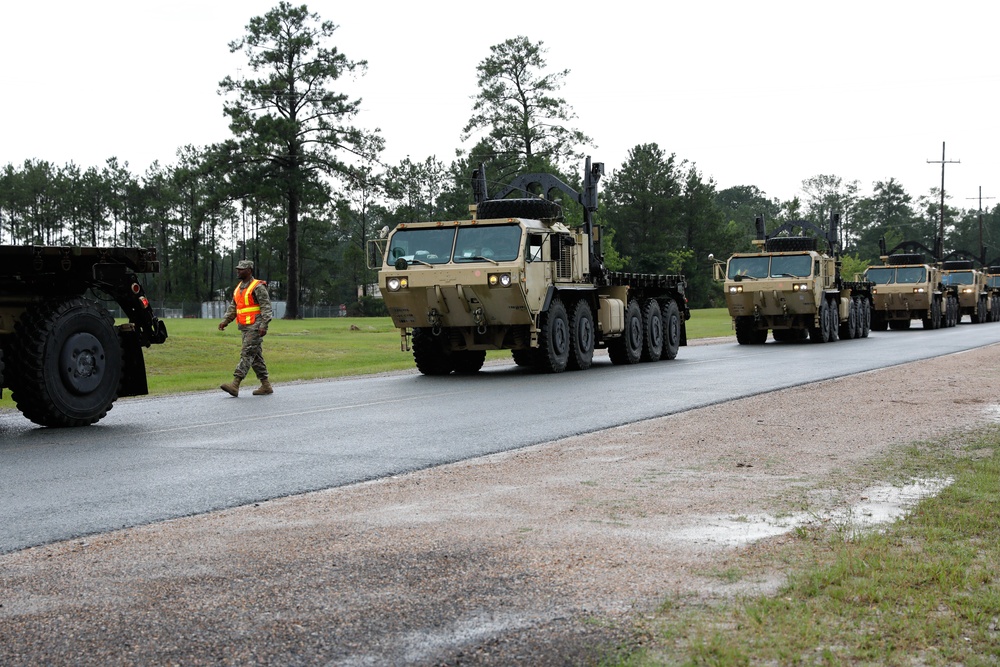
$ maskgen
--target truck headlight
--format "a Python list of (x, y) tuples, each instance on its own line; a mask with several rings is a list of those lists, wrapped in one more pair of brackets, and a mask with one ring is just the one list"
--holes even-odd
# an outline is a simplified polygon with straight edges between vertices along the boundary
[(743, 286), (741, 285), (734, 285), (729, 287), (729, 293), (734, 294), (743, 292)]
[(505, 288), (510, 286), (512, 282), (511, 275), (508, 273), (502, 273), (498, 274), (488, 274), (488, 283), (490, 287), (501, 287)]
[(912, 291), (916, 294), (922, 294), (926, 292), (926, 288), (922, 287), (915, 287)]
[(392, 277), (387, 280), (387, 287), (389, 291), (393, 292), (401, 290), (406, 288), (408, 284), (408, 279), (404, 276), (399, 277)]
[(792, 291), (808, 291), (810, 286), (806, 283), (792, 283)]
[(974, 289), (970, 287), (966, 287), (962, 288), (961, 292), (965, 294), (970, 294), (974, 292)]

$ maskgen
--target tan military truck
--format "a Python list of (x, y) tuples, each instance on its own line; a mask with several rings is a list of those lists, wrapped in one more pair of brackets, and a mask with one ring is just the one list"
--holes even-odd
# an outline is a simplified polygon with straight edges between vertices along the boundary
[(942, 269), (942, 284), (954, 287), (957, 291), (959, 310), (959, 321), (967, 314), (973, 324), (994, 321), (996, 313), (990, 313), (990, 307), (994, 301), (990, 299), (990, 290), (988, 286), (986, 273), (974, 267), (978, 261), (961, 252), (952, 252), (951, 257), (965, 255), (963, 259), (946, 259), (941, 263)]
[(936, 250), (932, 251), (916, 241), (903, 241), (887, 253), (884, 238), (879, 240), (881, 266), (871, 266), (865, 271), (864, 278), (876, 284), (872, 289), (873, 303), (871, 317), (871, 328), (877, 331), (909, 329), (913, 320), (921, 320), (924, 330), (955, 326), (959, 320), (959, 301), (956, 287), (944, 284), (942, 271), (937, 261), (927, 262), (927, 256), (934, 258), (940, 257), (940, 239), (936, 244)]
[[(604, 165), (586, 160), (584, 191), (580, 194), (550, 174), (530, 174), (519, 177), (495, 198), (489, 198), (482, 165), (473, 176), (474, 203), (471, 219), (402, 223), (370, 247), (369, 265), (379, 264), (379, 285), (389, 313), (401, 334), (401, 350), (412, 351), (417, 369), (425, 375), (465, 374), (480, 371), (488, 350), (511, 350), (515, 364), (555, 373), (568, 369), (586, 369), (592, 365), (595, 349), (606, 349), (614, 365), (674, 358), (686, 341), (686, 321), (690, 316), (685, 295), (686, 281), (683, 275), (622, 273), (606, 270), (601, 252), (600, 231), (591, 219), (598, 206), (597, 187)], [(570, 196), (583, 207), (583, 225), (571, 228), (564, 220), (561, 205), (551, 197), (560, 193)], [(508, 198), (518, 193), (539, 193), (543, 196)]]
[(989, 304), (990, 321), (1000, 321), (1000, 258), (998, 258), (982, 269), (986, 276), (986, 283), (989, 291), (990, 305)]
[[(758, 345), (766, 342), (769, 330), (776, 342), (809, 340), (820, 344), (840, 339), (867, 337), (870, 331), (871, 283), (866, 281), (844, 281), (840, 275), (841, 263), (837, 252), (836, 229), (839, 216), (833, 215), (827, 234), (806, 220), (784, 223), (768, 237), (762, 216), (756, 219), (757, 237), (752, 243), (760, 250), (733, 254), (727, 261), (714, 263), (714, 278), (724, 283), (724, 295), (739, 345)], [(820, 253), (818, 237), (802, 235), (807, 229), (825, 238), (829, 251)], [(787, 235), (798, 229), (799, 235)]]

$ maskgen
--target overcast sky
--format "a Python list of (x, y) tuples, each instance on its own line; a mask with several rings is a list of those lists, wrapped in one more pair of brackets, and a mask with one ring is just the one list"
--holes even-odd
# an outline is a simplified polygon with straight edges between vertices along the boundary
[[(997, 132), (1000, 73), (996, 42), (1000, 3), (958, 0), (940, 3), (904, 1), (649, 1), (516, 3), (355, 0), (311, 0), (309, 10), (339, 25), (334, 42), (349, 59), (369, 61), (367, 75), (342, 84), (363, 101), (356, 125), (383, 131), (386, 163), (432, 156), (450, 164), (476, 94), (476, 68), (493, 46), (519, 34), (544, 43), (549, 70), (571, 69), (561, 94), (578, 114), (574, 126), (595, 139), (588, 152), (610, 172), (620, 167), (631, 147), (648, 142), (691, 162), (718, 186), (757, 185), (769, 196), (787, 199), (799, 194), (802, 180), (822, 173), (859, 181), (862, 195), (870, 194), (873, 182), (895, 177), (915, 198), (941, 183), (942, 145), (947, 147), (945, 186), (951, 205), (976, 209), (980, 186), (987, 209), (1000, 194), (1000, 137)], [(229, 53), (228, 42), (243, 36), (249, 18), (266, 13), (278, 0), (37, 0), (2, 3), (0, 165), (32, 159), (99, 167), (114, 155), (139, 175), (154, 161), (174, 165), (179, 146), (205, 146), (229, 137), (217, 82), (241, 68), (241, 56)]]

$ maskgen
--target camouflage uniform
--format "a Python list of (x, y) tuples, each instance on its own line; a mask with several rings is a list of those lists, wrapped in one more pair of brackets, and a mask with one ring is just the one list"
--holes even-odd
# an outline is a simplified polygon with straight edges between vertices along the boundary
[[(262, 282), (253, 290), (253, 295), (260, 308), (260, 312), (256, 318), (254, 324), (248, 325), (238, 324), (238, 328), (242, 333), (242, 341), (241, 358), (234, 372), (234, 377), (244, 379), (252, 367), (258, 379), (263, 380), (268, 379), (268, 372), (262, 353), (262, 337), (259, 332), (259, 328), (266, 327), (272, 318), (272, 308), (266, 285)], [(231, 300), (223, 319), (224, 324), (228, 324), (236, 319), (236, 304)], [(240, 282), (240, 287), (245, 289), (251, 281)]]

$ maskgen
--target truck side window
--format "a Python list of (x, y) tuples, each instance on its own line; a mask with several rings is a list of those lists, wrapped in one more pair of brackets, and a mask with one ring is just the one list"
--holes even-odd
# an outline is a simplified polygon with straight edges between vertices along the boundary
[(528, 234), (528, 250), (527, 257), (528, 261), (541, 261), (543, 238), (541, 234)]

